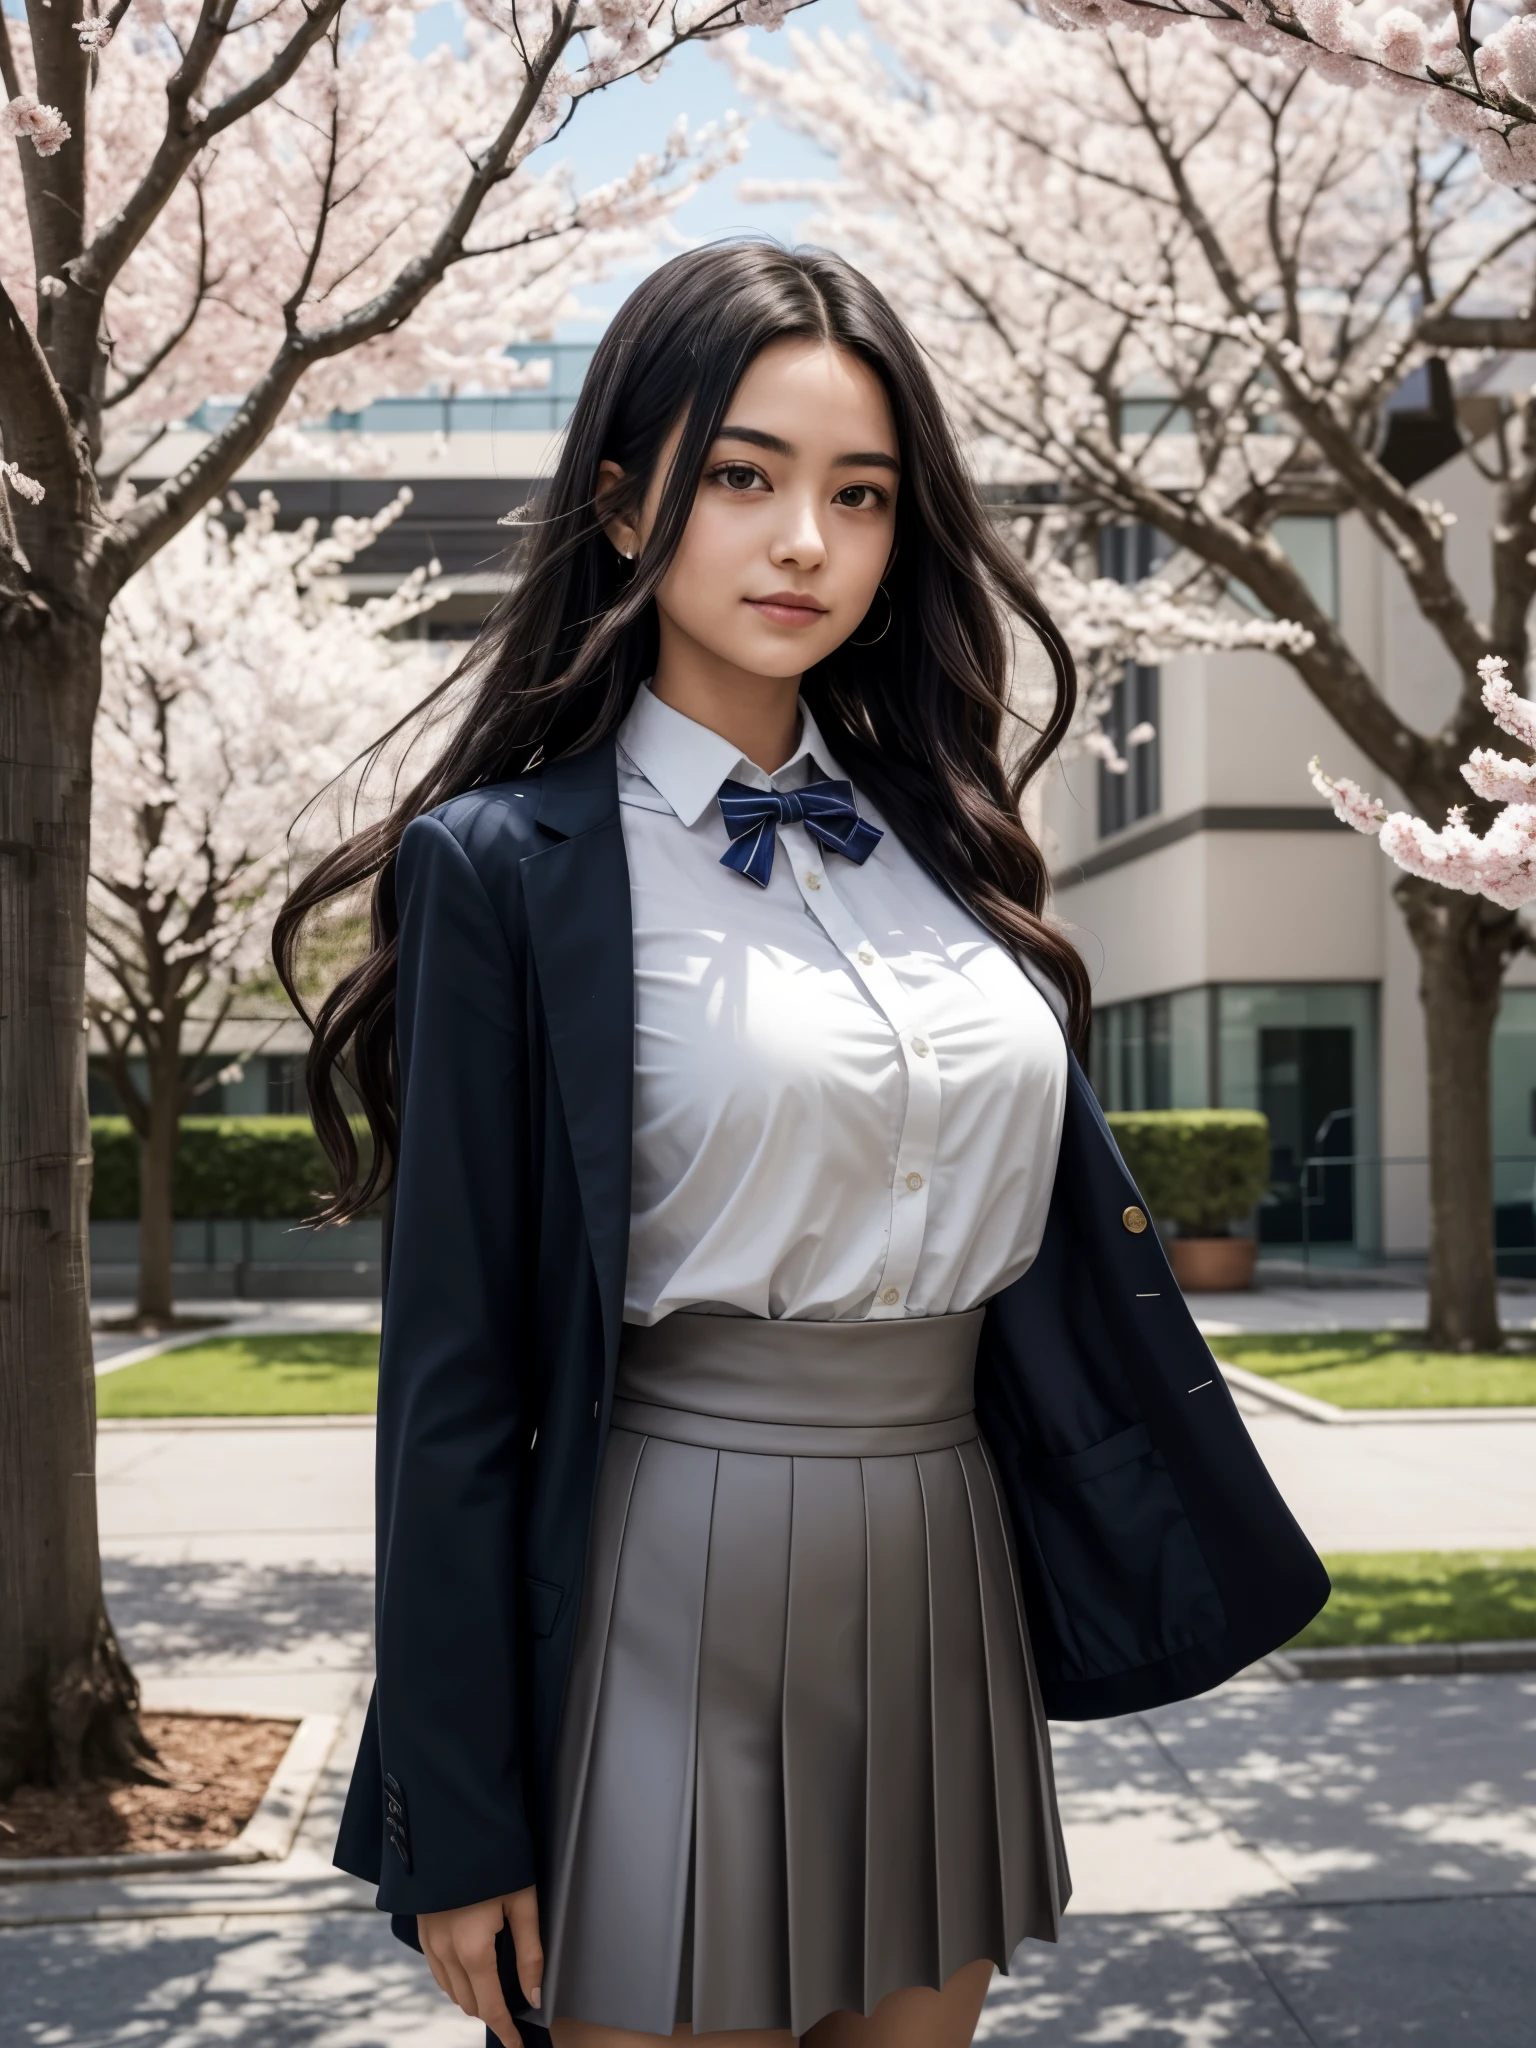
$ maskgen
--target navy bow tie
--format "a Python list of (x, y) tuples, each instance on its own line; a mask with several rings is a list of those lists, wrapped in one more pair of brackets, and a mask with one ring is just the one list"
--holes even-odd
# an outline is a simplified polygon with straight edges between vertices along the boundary
[(818, 843), (862, 865), (884, 834), (857, 816), (850, 781), (822, 779), (790, 792), (762, 791), (728, 779), (721, 787), (717, 799), (732, 842), (720, 861), (765, 889), (771, 879), (777, 825), (800, 821)]

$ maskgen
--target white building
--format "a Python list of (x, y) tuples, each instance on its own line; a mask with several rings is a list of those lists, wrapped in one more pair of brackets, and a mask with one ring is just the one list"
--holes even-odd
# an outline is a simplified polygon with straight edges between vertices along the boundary
[[(1115, 776), (1087, 755), (1052, 767), (1041, 801), (1059, 912), (1081, 947), (1094, 983), (1093, 1082), (1107, 1109), (1224, 1106), (1262, 1109), (1271, 1121), (1275, 1184), (1256, 1226), (1273, 1255), (1346, 1263), (1422, 1256), (1427, 1246), (1427, 1087), (1416, 956), (1390, 892), (1397, 872), (1374, 842), (1341, 826), (1308, 782), (1310, 756), (1399, 805), (1405, 800), (1350, 743), (1281, 658), (1242, 652), (1179, 656), (1157, 671), (1131, 671), (1119, 686), (1114, 725), (1122, 737), (1142, 719), (1156, 726), (1157, 740), (1128, 751), (1128, 772)], [(1396, 708), (1419, 729), (1433, 730), (1454, 702), (1456, 679), (1448, 657), (1423, 622), (1397, 567), (1356, 515), (1282, 521), (1281, 539)], [(1536, 1161), (1536, 959), (1517, 959), (1508, 977), (1494, 1051), (1496, 1214), (1504, 1272), (1536, 1270), (1531, 1198)], [(1457, 573), (1477, 608), (1488, 604), (1489, 488), (1462, 455), (1416, 486), (1458, 515), (1448, 541)]]
[[(1341, 827), (1307, 780), (1310, 756), (1400, 802), (1278, 657), (1243, 653), (1181, 656), (1158, 671), (1133, 670), (1119, 688), (1114, 723), (1121, 737), (1145, 720), (1158, 737), (1129, 751), (1130, 771), (1114, 777), (1087, 755), (1053, 765), (1044, 779), (1041, 810), (1060, 914), (1072, 928), (1095, 984), (1093, 1079), (1106, 1108), (1256, 1106), (1271, 1118), (1276, 1186), (1256, 1225), (1273, 1253), (1344, 1262), (1422, 1256), (1427, 1242), (1426, 1077), (1416, 958), (1390, 893), (1396, 871), (1372, 842)], [(592, 348), (570, 344), (521, 347), (516, 353), (552, 361), (549, 388), (497, 397), (390, 399), (315, 435), (315, 460), (274, 467), (260, 455), (237, 487), (276, 491), (285, 521), (375, 511), (409, 481), (414, 503), (366, 554), (352, 579), (361, 595), (389, 589), (417, 563), (438, 558), (453, 594), (421, 624), (433, 638), (470, 638), (502, 585), (509, 533), (498, 523), (548, 471)], [(1394, 564), (1355, 517), (1283, 520), (1281, 538), (1404, 716), (1425, 730), (1446, 713), (1456, 684), (1448, 659), (1423, 624)], [(1505, 1270), (1536, 1270), (1536, 956), (1516, 962), (1509, 975), (1494, 1057), (1496, 1196)], [(1443, 462), (1452, 428), (1407, 390), (1397, 423), (1411, 475), (1458, 516), (1450, 548), (1473, 604), (1486, 603), (1488, 489), (1464, 455)], [(302, 1109), (303, 1027), (290, 1014), (248, 1002), (211, 1066), (243, 1056), (243, 1078), (212, 1085), (197, 1105), (205, 1113), (254, 1114)], [(363, 431), (381, 459), (370, 474), (337, 474), (333, 436)], [(182, 461), (219, 413), (217, 406), (152, 452), (145, 477)], [(1147, 535), (1122, 534), (1119, 573), (1147, 572)], [(92, 1109), (116, 1108), (110, 1089), (94, 1075)], [(1458, 411), (1477, 425), (1477, 397)]]

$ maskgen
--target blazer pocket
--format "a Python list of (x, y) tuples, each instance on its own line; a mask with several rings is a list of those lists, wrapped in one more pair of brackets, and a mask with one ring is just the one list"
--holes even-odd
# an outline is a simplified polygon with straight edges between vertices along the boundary
[(1221, 1633), (1227, 1625), (1224, 1608), (1170, 1474), (1145, 1425), (1139, 1423), (1069, 1456), (1030, 1461), (1021, 1471), (1030, 1511), (1035, 1559), (1057, 1627), (1060, 1661), (1055, 1675), (1067, 1681), (1104, 1677), (1161, 1661)]
[(525, 1575), (525, 1584), (531, 1633), (536, 1638), (547, 1638), (552, 1635), (564, 1600), (564, 1589), (556, 1585)]

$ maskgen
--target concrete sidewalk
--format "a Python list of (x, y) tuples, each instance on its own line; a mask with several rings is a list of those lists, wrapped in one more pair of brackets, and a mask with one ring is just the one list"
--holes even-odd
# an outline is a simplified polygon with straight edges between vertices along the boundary
[[(983, 2036), (1051, 2048), (1123, 2042), (1158, 2048), (1529, 2048), (1536, 1927), (1536, 1677), (1282, 1685), (1254, 1677), (1160, 1713), (1055, 1730), (1062, 1803), (1077, 1892), (1058, 1948), (1027, 1944), (988, 2000)], [(484, 2034), (443, 2002), (419, 1960), (393, 1943), (366, 1890), (328, 1867), (371, 1669), (371, 1422), (335, 1426), (110, 1426), (100, 1441), (100, 1499), (110, 1606), (151, 1705), (342, 1711), (348, 1719), (290, 1857), (281, 1865), (132, 1880), (0, 1886), (0, 2040), (6, 2048), (311, 2048), (479, 2048)], [(1367, 1498), (1395, 1540), (1411, 1527), (1413, 1548), (1496, 1526), (1503, 1541), (1536, 1541), (1528, 1475), (1536, 1425), (1394, 1429), (1390, 1444), (1264, 1411), (1249, 1419), (1264, 1452), (1291, 1491), (1310, 1468), (1314, 1492), (1296, 1504), (1322, 1547), (1343, 1547)]]
[[(1335, 1284), (1331, 1279), (1316, 1285), (1263, 1282), (1251, 1291), (1235, 1293), (1199, 1293), (1186, 1298), (1200, 1328), (1208, 1336), (1248, 1333), (1359, 1330), (1424, 1330), (1427, 1318), (1427, 1292), (1423, 1287)], [(1499, 1294), (1499, 1312), (1502, 1328), (1512, 1333), (1536, 1332), (1536, 1290), (1513, 1287)]]
[(160, 1352), (229, 1336), (320, 1333), (343, 1330), (379, 1330), (381, 1302), (363, 1299), (266, 1301), (231, 1299), (181, 1304), (184, 1313), (206, 1321), (204, 1327), (149, 1340), (138, 1333), (109, 1327), (130, 1312), (127, 1303), (98, 1303), (93, 1307), (92, 1338), (97, 1377)]

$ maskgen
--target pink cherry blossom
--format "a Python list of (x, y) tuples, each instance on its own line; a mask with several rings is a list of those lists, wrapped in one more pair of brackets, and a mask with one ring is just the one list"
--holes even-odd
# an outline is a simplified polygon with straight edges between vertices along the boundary
[[(266, 493), (255, 507), (212, 508), (126, 585), (110, 612), (103, 649), (103, 688), (93, 752), (89, 994), (97, 1027), (131, 1036), (155, 968), (195, 972), (213, 1013), (217, 995), (249, 979), (264, 963), (274, 901), (287, 887), (291, 829), (299, 812), (432, 688), (445, 666), (439, 646), (390, 636), (441, 600), (447, 587), (427, 569), (414, 572), (389, 596), (350, 605), (340, 573), (398, 517), (411, 497), (407, 489), (373, 518), (340, 522), (323, 538), (314, 519), (289, 532), (278, 528), (278, 501)], [(333, 807), (306, 815), (303, 858), (314, 858), (341, 831), (346, 811)]]
[(29, 139), (40, 157), (55, 155), (71, 137), (71, 127), (55, 107), (40, 103), (32, 93), (22, 92), (0, 108), (0, 134), (15, 139)]
[[(1328, 778), (1315, 757), (1310, 767), (1314, 785), (1332, 800), (1337, 816), (1357, 830), (1379, 837), (1384, 852), (1406, 872), (1462, 892), (1481, 895), (1510, 910), (1536, 901), (1536, 764), (1511, 760), (1489, 749), (1476, 749), (1460, 771), (1476, 796), (1504, 806), (1482, 836), (1468, 828), (1462, 807), (1449, 808), (1444, 826), (1438, 830), (1408, 812), (1392, 811), (1346, 778)], [(1479, 662), (1483, 703), (1501, 729), (1528, 745), (1536, 747), (1536, 705), (1514, 693), (1503, 657), (1489, 656)]]
[(1394, 7), (1377, 23), (1377, 47), (1382, 62), (1395, 72), (1422, 74), (1427, 58), (1428, 42), (1425, 24), (1419, 16), (1402, 7)]
[(1214, 0), (1046, 0), (1035, 11), (1052, 28), (1133, 31), (1154, 40), (1176, 27), (1189, 34), (1203, 33), (1309, 70), (1330, 85), (1355, 90), (1381, 86), (1416, 99), (1438, 126), (1459, 137), (1493, 131), (1478, 152), (1485, 171), (1495, 182), (1517, 186), (1536, 174), (1536, 151), (1527, 139), (1536, 131), (1536, 71), (1523, 0), (1481, 41), (1475, 78), (1468, 71), (1457, 10), (1430, 0), (1412, 9), (1391, 0), (1242, 0), (1240, 19)]
[(26, 501), (35, 505), (43, 502), (46, 494), (44, 486), (32, 477), (26, 474), (13, 462), (0, 458), (0, 479)]

